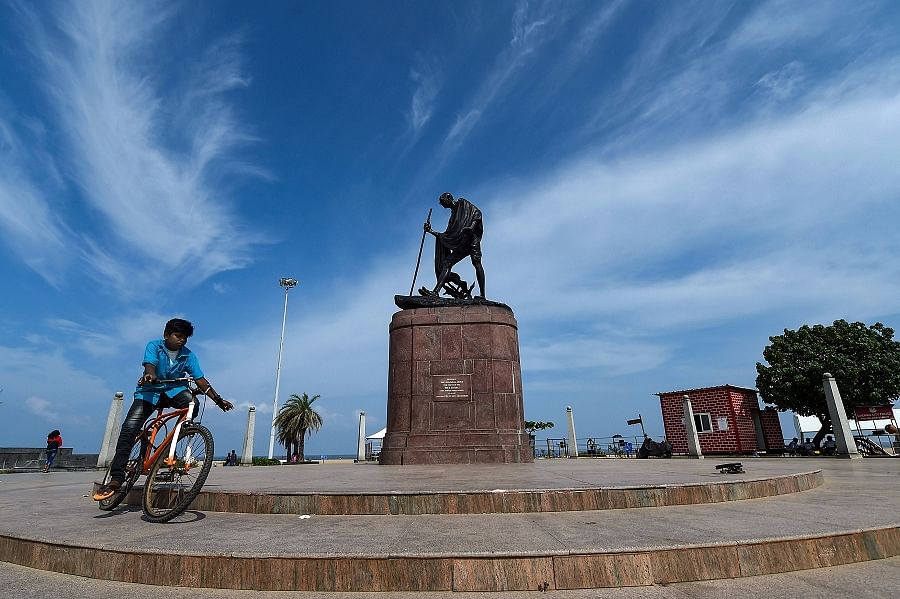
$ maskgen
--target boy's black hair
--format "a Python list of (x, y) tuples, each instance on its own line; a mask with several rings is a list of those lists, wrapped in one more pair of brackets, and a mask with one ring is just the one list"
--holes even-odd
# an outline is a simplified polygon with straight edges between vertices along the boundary
[(59, 436), (61, 434), (59, 430), (57, 429), (55, 429), (48, 434), (48, 438)]
[(181, 333), (186, 335), (186, 337), (191, 337), (194, 332), (194, 328), (191, 322), (179, 318), (175, 318), (168, 321), (166, 324), (164, 332), (164, 337), (172, 333)]

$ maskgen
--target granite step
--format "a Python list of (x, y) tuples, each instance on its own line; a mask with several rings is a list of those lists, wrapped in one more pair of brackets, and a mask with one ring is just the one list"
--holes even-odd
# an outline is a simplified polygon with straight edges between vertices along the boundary
[[(0, 560), (61, 573), (147, 584), (240, 589), (340, 591), (481, 591), (588, 588), (644, 585), (747, 576), (823, 567), (900, 555), (900, 523), (897, 516), (898, 467), (885, 460), (824, 460), (814, 463), (823, 473), (823, 484), (803, 492), (739, 501), (633, 509), (518, 513), (393, 516), (254, 514), (190, 511), (169, 526), (143, 522), (140, 511), (130, 507), (114, 512), (100, 512), (87, 496), (91, 478), (84, 473), (59, 473), (51, 476), (19, 475), (4, 477), (0, 489)], [(695, 464), (672, 462), (670, 474), (684, 467), (684, 479), (690, 479)], [(347, 478), (361, 471), (346, 465)], [(810, 464), (795, 460), (794, 470)], [(543, 486), (562, 487), (562, 479)]]

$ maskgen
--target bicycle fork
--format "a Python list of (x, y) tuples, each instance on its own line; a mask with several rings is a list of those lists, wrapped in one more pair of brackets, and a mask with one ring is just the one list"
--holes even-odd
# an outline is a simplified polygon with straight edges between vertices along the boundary
[[(169, 447), (169, 454), (165, 464), (173, 468), (176, 464), (175, 456), (176, 447), (179, 437), (181, 428), (184, 422), (191, 420), (197, 402), (191, 401), (188, 407), (188, 411), (184, 419), (179, 419), (179, 421), (176, 425), (172, 441)], [(185, 464), (185, 468), (188, 468), (191, 461), (191, 447), (189, 443), (185, 450), (185, 454), (184, 458)]]

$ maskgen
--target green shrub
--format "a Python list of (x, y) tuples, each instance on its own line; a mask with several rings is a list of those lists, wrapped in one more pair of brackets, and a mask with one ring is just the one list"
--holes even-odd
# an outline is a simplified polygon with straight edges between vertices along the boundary
[(264, 466), (279, 465), (282, 463), (277, 459), (271, 459), (263, 457), (254, 457), (252, 460), (252, 465), (257, 466)]

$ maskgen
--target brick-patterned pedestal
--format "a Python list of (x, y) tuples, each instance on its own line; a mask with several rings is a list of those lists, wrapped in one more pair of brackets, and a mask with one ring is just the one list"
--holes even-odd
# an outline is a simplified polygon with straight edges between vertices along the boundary
[(380, 456), (380, 464), (403, 464), (517, 463), (534, 461), (525, 429), (516, 319), (508, 308), (475, 305), (409, 309), (395, 313), (390, 324), (390, 348), (388, 390), (387, 429)]

